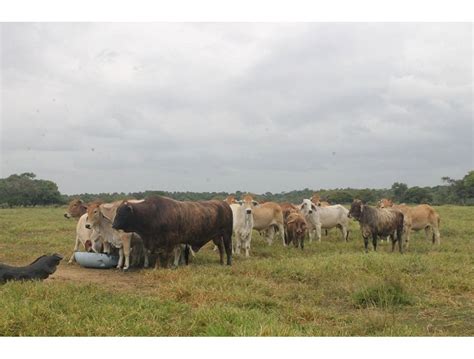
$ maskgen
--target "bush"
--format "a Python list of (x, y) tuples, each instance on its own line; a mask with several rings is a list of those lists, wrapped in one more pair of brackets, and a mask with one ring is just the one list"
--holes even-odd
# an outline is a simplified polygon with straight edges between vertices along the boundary
[(369, 307), (373, 306), (386, 308), (387, 307), (409, 305), (412, 301), (399, 282), (388, 281), (390, 282), (385, 282), (380, 285), (373, 286), (365, 288), (354, 293), (353, 298), (357, 306), (362, 307)]

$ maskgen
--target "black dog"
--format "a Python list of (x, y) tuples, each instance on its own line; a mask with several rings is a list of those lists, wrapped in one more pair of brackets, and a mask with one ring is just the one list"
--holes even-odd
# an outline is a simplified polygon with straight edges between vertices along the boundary
[(54, 254), (52, 255), (44, 255), (38, 258), (28, 266), (20, 267), (15, 267), (3, 264), (0, 263), (0, 285), (10, 280), (41, 280), (45, 279), (56, 271), (56, 267), (63, 258), (60, 254)]

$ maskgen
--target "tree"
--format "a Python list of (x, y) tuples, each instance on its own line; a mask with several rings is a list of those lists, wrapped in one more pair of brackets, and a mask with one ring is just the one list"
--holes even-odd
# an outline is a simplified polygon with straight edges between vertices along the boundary
[(405, 194), (408, 189), (408, 186), (404, 183), (395, 182), (391, 187), (395, 201), (400, 202), (404, 202), (405, 200)]
[(432, 196), (427, 188), (423, 188), (415, 186), (410, 188), (405, 192), (404, 197), (406, 202), (413, 203), (421, 204), (422, 203), (429, 203), (433, 200)]
[(4, 179), (0, 179), (0, 203), (4, 206), (20, 206), (43, 205), (62, 203), (63, 199), (58, 189), (58, 187), (54, 182), (46, 180), (37, 180), (35, 174), (27, 172), (19, 175), (18, 174), (14, 174)]

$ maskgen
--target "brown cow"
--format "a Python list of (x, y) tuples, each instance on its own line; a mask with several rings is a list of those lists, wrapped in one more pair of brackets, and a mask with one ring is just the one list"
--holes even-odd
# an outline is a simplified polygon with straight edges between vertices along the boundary
[(349, 218), (353, 218), (359, 222), (363, 238), (364, 238), (365, 251), (368, 252), (368, 247), (369, 237), (372, 237), (374, 250), (376, 251), (378, 236), (390, 236), (392, 240), (392, 253), (394, 250), (395, 244), (398, 240), (399, 252), (403, 252), (402, 248), (403, 234), (406, 231), (404, 227), (404, 216), (401, 211), (394, 209), (385, 209), (375, 208), (364, 204), (359, 200), (354, 200), (348, 215)]
[(188, 201), (177, 201), (170, 198), (159, 196), (152, 196), (139, 203), (133, 203), (125, 201), (118, 207), (112, 227), (117, 230), (128, 232), (137, 232), (143, 240), (145, 247), (152, 252), (162, 252), (164, 256), (164, 267), (170, 267), (172, 254), (178, 244), (189, 244), (195, 253), (211, 239), (218, 246), (221, 264), (224, 264), (224, 249), (226, 253), (228, 266), (232, 264), (232, 241), (233, 215), (229, 204), (224, 201), (218, 200), (192, 202)]
[(432, 207), (426, 204), (423, 204), (412, 207), (407, 206), (406, 204), (394, 205), (391, 200), (383, 199), (377, 204), (381, 208), (394, 208), (402, 211), (407, 219), (407, 223), (410, 230), (407, 232), (406, 241), (406, 248), (408, 248), (410, 238), (409, 236), (411, 230), (418, 231), (424, 229), (426, 239), (429, 240), (430, 228), (432, 231), (432, 243), (440, 244), (440, 234), (439, 229), (440, 221), (440, 217)]
[(287, 234), (287, 242), (288, 246), (292, 241), (296, 248), (299, 247), (303, 250), (304, 248), (304, 239), (306, 234), (307, 228), (307, 224), (305, 219), (303, 215), (297, 212), (291, 212), (287, 217), (285, 222), (286, 226)]
[(64, 217), (70, 219), (68, 218), (73, 218), (78, 219), (84, 214), (87, 212), (87, 205), (85, 205), (81, 199), (74, 199), (69, 203), (67, 211), (64, 213)]

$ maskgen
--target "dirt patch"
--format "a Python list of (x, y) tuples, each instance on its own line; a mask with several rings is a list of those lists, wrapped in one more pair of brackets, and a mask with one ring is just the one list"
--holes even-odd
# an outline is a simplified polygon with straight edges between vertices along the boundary
[(77, 264), (63, 264), (58, 267), (56, 272), (45, 281), (60, 282), (71, 282), (85, 284), (92, 284), (97, 285), (103, 288), (121, 291), (134, 291), (138, 289), (141, 291), (146, 288), (151, 291), (155, 289), (149, 282), (145, 280), (143, 271), (137, 270), (126, 272), (116, 269), (95, 269), (82, 267)]

